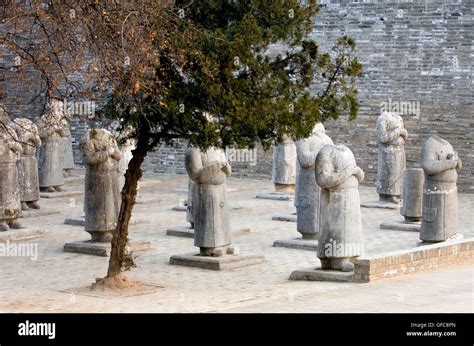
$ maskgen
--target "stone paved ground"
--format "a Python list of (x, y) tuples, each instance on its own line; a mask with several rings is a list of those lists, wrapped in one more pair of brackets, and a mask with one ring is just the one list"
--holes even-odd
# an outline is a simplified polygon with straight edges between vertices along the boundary
[[(320, 265), (316, 256), (313, 252), (271, 247), (274, 240), (297, 237), (296, 224), (270, 220), (275, 213), (293, 213), (296, 209), (288, 202), (255, 199), (257, 193), (272, 191), (272, 183), (264, 181), (231, 179), (228, 185), (235, 192), (229, 192), (232, 228), (250, 226), (252, 233), (235, 239), (242, 253), (264, 254), (267, 260), (260, 265), (223, 272), (212, 271), (168, 265), (170, 255), (194, 251), (193, 239), (165, 236), (165, 229), (171, 226), (186, 225), (184, 213), (171, 210), (173, 206), (183, 202), (186, 195), (174, 190), (187, 187), (187, 177), (183, 175), (146, 175), (140, 189), (141, 198), (150, 202), (136, 205), (134, 217), (146, 220), (131, 227), (131, 238), (135, 240), (148, 240), (152, 242), (152, 250), (139, 253), (136, 259), (137, 267), (127, 274), (133, 279), (158, 286), (152, 293), (118, 298), (88, 294), (82, 289), (106, 273), (108, 258), (68, 253), (61, 251), (65, 242), (89, 239), (81, 227), (64, 225), (65, 217), (82, 215), (82, 197), (41, 200), (44, 209), (57, 209), (60, 214), (24, 219), (23, 223), (29, 227), (41, 227), (47, 230), (47, 236), (24, 242), (38, 244), (39, 255), (37, 260), (21, 257), (0, 257), (0, 312), (279, 312), (473, 312), (473, 269), (468, 266), (410, 275), (367, 284), (289, 281), (288, 277), (293, 270)], [(400, 218), (396, 210), (362, 209), (366, 253), (377, 253), (410, 248), (417, 242), (418, 234), (414, 232), (389, 231), (379, 229), (380, 222)], [(474, 195), (460, 195), (461, 217), (460, 223), (466, 237), (474, 237)], [(362, 202), (376, 199), (375, 189), (360, 188)], [(66, 186), (68, 190), (81, 190), (83, 181), (76, 178)]]

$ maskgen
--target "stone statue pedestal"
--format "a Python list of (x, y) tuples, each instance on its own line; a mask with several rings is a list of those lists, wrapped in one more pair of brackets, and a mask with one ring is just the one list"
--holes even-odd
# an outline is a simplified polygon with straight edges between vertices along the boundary
[(318, 245), (318, 241), (316, 240), (307, 240), (300, 237), (298, 238), (286, 239), (280, 240), (276, 240), (273, 245), (273, 247), (282, 247), (291, 249), (304, 250), (316, 252), (317, 250)]
[(297, 217), (296, 213), (292, 213), (294, 214), (277, 214), (272, 217), (272, 220), (278, 221), (293, 222), (297, 222)]
[(179, 205), (175, 206), (171, 209), (174, 211), (186, 212), (187, 211), (187, 207), (186, 205), (180, 206), (182, 205)]
[(408, 222), (401, 220), (392, 220), (394, 221), (389, 221), (381, 223), (380, 226), (381, 229), (397, 230), (402, 231), (408, 231), (419, 232), (421, 227), (421, 221), (417, 222)]
[(265, 199), (283, 201), (290, 201), (294, 199), (294, 196), (289, 195), (284, 193), (278, 192), (271, 192), (269, 193), (265, 193), (259, 194), (255, 197), (258, 199)]
[[(188, 238), (194, 238), (194, 229), (193, 229), (188, 226), (176, 226), (178, 227), (173, 227), (166, 230), (166, 235), (171, 236), (183, 237)], [(232, 230), (231, 229), (231, 234), (234, 238), (235, 237), (251, 234), (250, 228), (242, 227), (244, 228), (240, 228)]]
[[(64, 246), (64, 251), (67, 252), (83, 254), (99, 256), (104, 257), (109, 257), (111, 252), (111, 242), (94, 242), (90, 240), (86, 241), (79, 241), (67, 243)], [(151, 249), (151, 242), (147, 241), (141, 241), (137, 242), (130, 240), (128, 245), (133, 252), (139, 251), (143, 251)]]
[(400, 204), (390, 203), (392, 202), (376, 201), (371, 201), (369, 202), (364, 202), (360, 204), (361, 207), (366, 208), (372, 208), (387, 209), (396, 210), (400, 208)]
[(194, 252), (170, 257), (170, 264), (212, 270), (228, 270), (235, 269), (258, 264), (264, 262), (265, 258), (263, 255), (243, 255), (239, 254), (235, 255), (227, 255), (220, 257), (201, 256)]
[(340, 271), (323, 269), (319, 268), (307, 268), (309, 269), (297, 270), (292, 272), (289, 279), (291, 280), (306, 281), (319, 281), (354, 282), (354, 272), (344, 272)]
[(62, 190), (64, 191), (54, 192), (40, 192), (40, 197), (43, 198), (51, 199), (56, 198), (62, 198), (78, 196), (83, 195), (83, 193), (82, 191), (72, 190), (68, 191), (66, 190)]
[(22, 228), (24, 229), (12, 229), (4, 232), (0, 232), (0, 243), (5, 242), (7, 242), (25, 240), (42, 237), (46, 235), (46, 231), (42, 229), (41, 229)]
[[(64, 222), (66, 224), (76, 226), (80, 226), (84, 227), (85, 225), (85, 216), (83, 215), (81, 216), (74, 216), (66, 218)], [(142, 223), (146, 222), (145, 221), (144, 219), (137, 219), (132, 217), (132, 219), (130, 221), (129, 225), (134, 225)]]

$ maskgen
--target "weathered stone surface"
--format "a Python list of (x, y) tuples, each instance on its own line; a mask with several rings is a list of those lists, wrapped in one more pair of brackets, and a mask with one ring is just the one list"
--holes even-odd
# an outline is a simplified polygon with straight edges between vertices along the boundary
[(183, 212), (187, 212), (188, 208), (188, 207), (184, 205), (185, 206), (178, 205), (171, 208), (173, 209), (171, 210)]
[(97, 241), (106, 242), (111, 240), (112, 236), (112, 231), (116, 228), (118, 215), (120, 208), (120, 193), (118, 185), (117, 165), (122, 155), (113, 136), (109, 131), (102, 129), (91, 129), (84, 137), (82, 143), (83, 155), (86, 165), (84, 209), (85, 213), (85, 231), (91, 234), (92, 241)]
[(264, 262), (265, 258), (263, 255), (230, 255), (219, 257), (202, 256), (195, 253), (189, 253), (187, 254), (170, 256), (170, 264), (175, 265), (187, 266), (189, 267), (213, 270), (230, 270), (258, 264)]
[(0, 242), (15, 241), (26, 240), (45, 236), (46, 235), (46, 231), (42, 229), (23, 228), (25, 229), (13, 229), (8, 231), (2, 232), (0, 232)]
[(422, 221), (420, 233), (420, 240), (427, 242), (437, 242), (444, 241), (458, 232), (458, 202), (457, 187), (456, 183), (457, 179), (457, 172), (462, 168), (462, 163), (460, 159), (449, 142), (435, 135), (433, 135), (424, 142), (422, 149), (421, 164), (425, 174), (425, 179), (423, 193), (423, 204)]
[(376, 186), (379, 197), (381, 201), (390, 202), (398, 204), (402, 193), (403, 175), (405, 169), (406, 163), (404, 145), (408, 134), (401, 116), (393, 112), (384, 112), (378, 117), (376, 125), (378, 148), (378, 166)]
[(416, 168), (412, 168), (406, 170), (404, 174), (404, 178), (402, 199), (402, 205), (400, 211), (401, 215), (403, 215), (406, 222), (410, 222), (421, 221), (422, 215), (423, 184), (424, 182), (424, 173), (422, 169)]
[(333, 144), (331, 138), (326, 135), (324, 127), (321, 123), (318, 123), (313, 130), (312, 135), (305, 139), (296, 141), (297, 159), (297, 171), (296, 169), (297, 180), (295, 198), (295, 205), (297, 209), (297, 231), (301, 233), (305, 239), (310, 239), (315, 238), (319, 230), (320, 189), (316, 182), (314, 166), (316, 157), (321, 148), (328, 144)]
[(38, 166), (36, 156), (37, 148), (41, 146), (41, 140), (36, 125), (31, 120), (24, 118), (17, 118), (14, 121), (18, 138), (23, 150), (17, 162), (18, 172), (18, 181), (20, 189), (20, 197), (22, 204), (22, 209), (26, 210), (30, 208), (35, 209), (39, 209), (39, 204), (37, 203), (40, 197), (39, 195)]
[(231, 236), (229, 226), (229, 210), (226, 187), (225, 183), (227, 178), (231, 173), (231, 167), (226, 158), (224, 153), (221, 149), (211, 148), (204, 152), (197, 148), (189, 148), (186, 153), (185, 160), (186, 168), (189, 176), (195, 183), (195, 187), (192, 200), (193, 208), (195, 236), (194, 241), (195, 246), (200, 248), (202, 253), (206, 252), (213, 253), (214, 250), (231, 245)]
[(380, 228), (383, 229), (395, 230), (406, 231), (419, 232), (421, 227), (421, 222), (408, 222), (401, 220), (393, 220), (395, 221), (390, 221), (384, 222), (380, 224)]
[[(83, 254), (99, 256), (104, 257), (109, 257), (111, 252), (111, 242), (96, 242), (89, 240), (87, 241), (79, 241), (67, 243), (64, 246), (64, 251), (67, 252)], [(151, 242), (147, 241), (139, 241), (135, 242), (131, 240), (128, 245), (130, 251), (134, 252), (139, 251), (143, 251), (151, 249)]]
[(186, 207), (186, 218), (187, 222), (189, 222), (191, 226), (191, 228), (194, 228), (194, 217), (193, 200), (193, 196), (195, 196), (197, 192), (195, 191), (196, 187), (196, 185), (191, 178), (188, 181), (188, 191)]
[(59, 192), (40, 192), (40, 196), (41, 198), (52, 199), (64, 198), (78, 196), (82, 195), (83, 193), (82, 191), (74, 190), (62, 190)]
[[(72, 139), (70, 127), (71, 114), (67, 112), (62, 112), (61, 123), (64, 130), (65, 136), (60, 138), (60, 153), (63, 169), (65, 172), (66, 176), (68, 176), (71, 170), (75, 168), (74, 160), (73, 156)], [(62, 107), (63, 105), (61, 101)]]
[(293, 222), (297, 222), (297, 215), (293, 214), (277, 214), (272, 217), (272, 220), (278, 221)]
[(0, 233), (8, 231), (10, 228), (17, 229), (22, 227), (17, 220), (21, 212), (20, 189), (18, 183), (17, 155), (22, 153), (22, 145), (18, 141), (18, 137), (16, 133), (16, 126), (11, 120), (2, 107), (0, 107), (0, 196)]
[(66, 136), (66, 133), (62, 123), (63, 106), (61, 101), (53, 99), (50, 104), (48, 112), (39, 119), (38, 125), (39, 135), (42, 141), (42, 142), (39, 152), (39, 186), (43, 189), (49, 189), (53, 192), (53, 188), (57, 189), (64, 184), (63, 169), (61, 155), (61, 138)]
[(277, 143), (273, 149), (273, 158), (272, 181), (275, 185), (275, 191), (290, 194), (294, 194), (296, 179), (296, 146), (293, 140), (289, 136), (284, 136), (281, 143)]
[(275, 241), (273, 245), (275, 247), (281, 247), (293, 249), (312, 251), (317, 252), (318, 245), (318, 241), (316, 240), (308, 240), (301, 238), (296, 238), (292, 239), (284, 239)]
[(280, 192), (273, 192), (269, 193), (265, 193), (259, 194), (255, 197), (258, 199), (266, 199), (282, 201), (290, 201), (294, 199), (294, 197), (284, 193)]
[(52, 215), (56, 214), (60, 214), (60, 211), (55, 209), (47, 209), (43, 208), (41, 209), (35, 209), (23, 210), (20, 215), (21, 218), (34, 218), (44, 216)]
[(356, 164), (355, 158), (351, 150), (343, 145), (327, 145), (321, 149), (316, 158), (315, 170), (317, 183), (321, 187), (320, 216), (320, 233), (317, 254), (321, 261), (322, 269), (333, 269), (345, 271), (350, 271), (354, 266), (349, 262), (349, 258), (361, 255), (363, 245), (362, 226), (358, 185), (364, 179), (364, 173)]
[(345, 282), (349, 282), (353, 281), (354, 276), (353, 272), (343, 272), (335, 270), (331, 270), (316, 268), (307, 268), (309, 269), (297, 270), (292, 272), (289, 279), (291, 280), (316, 281), (326, 281)]
[[(170, 236), (184, 237), (189, 238), (194, 238), (194, 229), (187, 227), (182, 226), (182, 227), (176, 226), (178, 227), (173, 227), (166, 230), (166, 234)], [(234, 237), (251, 234), (250, 233), (250, 228), (242, 227), (244, 228), (239, 228), (231, 230), (231, 235)]]

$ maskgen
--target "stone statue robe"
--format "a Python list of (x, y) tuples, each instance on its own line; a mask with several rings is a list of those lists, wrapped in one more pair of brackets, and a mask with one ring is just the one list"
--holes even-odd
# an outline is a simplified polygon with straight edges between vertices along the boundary
[(63, 128), (65, 136), (60, 138), (60, 153), (62, 164), (64, 170), (69, 170), (75, 167), (74, 163), (72, 143), (72, 139), (69, 121), (66, 117), (62, 117), (61, 124)]
[(41, 147), (41, 142), (36, 125), (31, 120), (24, 118), (19, 118), (15, 120), (18, 137), (23, 149), (22, 153), (17, 163), (18, 169), (19, 184), (20, 190), (21, 202), (32, 202), (40, 200), (39, 191), (38, 166), (36, 155), (37, 148)]
[(211, 148), (204, 152), (197, 148), (189, 148), (186, 153), (185, 158), (185, 163), (188, 174), (195, 184), (193, 201), (194, 221), (194, 242), (195, 246), (205, 248), (213, 248), (230, 245), (231, 243), (231, 237), (229, 225), (229, 209), (227, 199), (226, 185), (225, 183), (227, 178), (231, 173), (231, 167), (227, 160), (223, 151), (216, 148)]
[(319, 231), (318, 218), (319, 220), (320, 189), (316, 182), (314, 165), (316, 157), (321, 148), (328, 144), (333, 144), (332, 140), (324, 133), (324, 129), (321, 124), (322, 130), (316, 131), (308, 138), (296, 141), (297, 159), (298, 157), (297, 170), (297, 178), (295, 200), (295, 205), (297, 209), (297, 230), (305, 236), (305, 234), (313, 234), (315, 237)]
[(20, 190), (18, 182), (17, 161), (18, 156), (22, 151), (22, 147), (18, 140), (16, 131), (11, 122), (3, 121), (1, 126), (0, 124), (0, 221), (5, 221), (8, 223), (20, 216), (21, 210)]
[(436, 242), (443, 241), (458, 232), (458, 216), (457, 173), (462, 164), (450, 143), (443, 139), (437, 136), (432, 136), (424, 142), (421, 152), (421, 164), (425, 174), (425, 179), (423, 191), (423, 200), (422, 223), (420, 233), (420, 239), (424, 241), (429, 241)]
[(116, 228), (120, 207), (120, 193), (118, 185), (117, 165), (122, 156), (119, 150), (116, 142), (112, 134), (106, 130), (102, 129), (91, 129), (85, 136), (82, 142), (82, 149), (84, 161), (86, 165), (85, 188), (85, 230), (90, 233), (92, 237), (92, 241), (107, 241), (111, 239), (111, 232)]
[(275, 145), (273, 149), (273, 159), (272, 178), (272, 182), (276, 184), (289, 185), (294, 185), (296, 180), (296, 146), (293, 140), (288, 137), (284, 137), (283, 142)]
[[(327, 145), (318, 152), (315, 167), (316, 180), (321, 189), (320, 208), (320, 232), (318, 244), (318, 258), (335, 258), (352, 257), (361, 255), (363, 243), (362, 227), (358, 184), (363, 178), (363, 172), (358, 168), (352, 151), (344, 145)], [(360, 170), (360, 175), (355, 174), (356, 169)]]
[(39, 187), (58, 187), (64, 185), (63, 169), (61, 155), (61, 139), (65, 134), (63, 129), (60, 123), (60, 119), (52, 112), (42, 116), (38, 124), (39, 135), (42, 141), (42, 144), (39, 151)]
[(406, 162), (404, 146), (406, 137), (406, 132), (402, 118), (398, 115), (394, 113), (385, 112), (378, 117), (376, 125), (378, 148), (378, 166), (376, 188), (378, 194), (383, 195), (401, 196), (403, 184), (403, 174), (406, 166)]
[(190, 223), (192, 228), (193, 226), (194, 228), (194, 213), (193, 202), (193, 198), (195, 194), (196, 185), (192, 179), (189, 179), (188, 184), (187, 202), (186, 217), (186, 221)]

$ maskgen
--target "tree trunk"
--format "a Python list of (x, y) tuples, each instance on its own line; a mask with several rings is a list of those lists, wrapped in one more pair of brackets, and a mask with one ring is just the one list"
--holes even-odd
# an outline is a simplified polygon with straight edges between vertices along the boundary
[[(118, 276), (122, 271), (126, 257), (125, 252), (125, 248), (128, 242), (128, 229), (129, 223), (132, 213), (133, 207), (136, 201), (137, 189), (138, 182), (142, 175), (142, 171), (141, 166), (146, 156), (149, 149), (147, 135), (139, 135), (137, 142), (137, 147), (133, 151), (133, 157), (129, 163), (128, 168), (125, 174), (125, 183), (121, 195), (121, 206), (116, 228), (113, 234), (111, 252), (107, 276), (110, 278)], [(133, 262), (134, 259), (128, 259)]]

